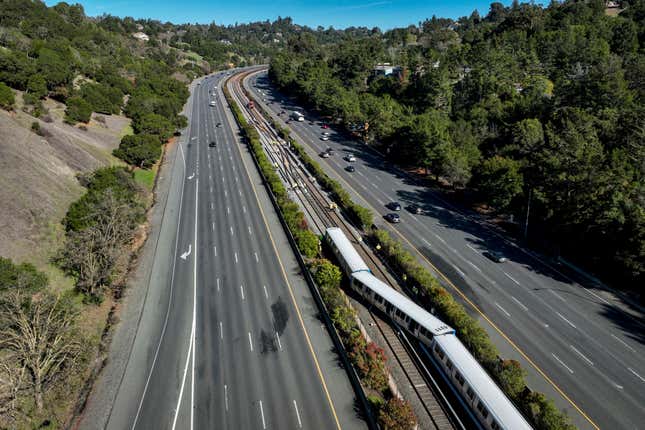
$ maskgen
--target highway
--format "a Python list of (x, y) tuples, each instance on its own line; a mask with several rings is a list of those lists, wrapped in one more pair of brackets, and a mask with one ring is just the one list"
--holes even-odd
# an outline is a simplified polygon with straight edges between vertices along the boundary
[[(194, 86), (190, 101), (189, 126), (179, 142), (180, 186), (174, 257), (161, 269), (167, 272), (168, 299), (164, 295), (147, 300), (141, 321), (147, 320), (152, 312), (160, 312), (159, 324), (146, 329), (140, 324), (132, 353), (106, 427), (110, 429), (234, 429), (365, 428), (357, 416), (351, 387), (332, 350), (332, 343), (321, 326), (313, 300), (289, 259), (291, 251), (277, 235), (278, 222), (271, 210), (245, 146), (240, 144), (239, 132), (228, 109), (220, 87), (226, 74), (219, 73)], [(210, 100), (216, 100), (215, 106), (209, 106)]]
[[(389, 202), (398, 200), (404, 208), (413, 203), (424, 209), (424, 215), (414, 215), (402, 209), (400, 225), (389, 225), (381, 218), (376, 224), (389, 230), (439, 275), (440, 279), (473, 316), (477, 317), (505, 357), (519, 360), (527, 370), (529, 387), (543, 392), (555, 400), (558, 407), (566, 410), (575, 424), (584, 429), (638, 429), (645, 424), (645, 325), (641, 314), (612, 293), (575, 282), (531, 252), (502, 237), (474, 214), (455, 207), (443, 199), (440, 193), (418, 185), (414, 180), (386, 162), (376, 153), (330, 129), (331, 139), (326, 142), (321, 141), (322, 124), (318, 119), (310, 122), (311, 116), (297, 105), (271, 88), (264, 72), (247, 79), (247, 87), (277, 119), (278, 113), (297, 109), (305, 114), (306, 122), (292, 121), (287, 124), (296, 140), (303, 143), (330, 176), (341, 183), (359, 203), (372, 209), (377, 216), (392, 212), (384, 206)], [(503, 263), (492, 262), (482, 254), (488, 250), (501, 251), (510, 261)], [(356, 155), (355, 172), (346, 172), (347, 162), (341, 158), (348, 154)], [(331, 146), (337, 153), (326, 160), (316, 155)]]

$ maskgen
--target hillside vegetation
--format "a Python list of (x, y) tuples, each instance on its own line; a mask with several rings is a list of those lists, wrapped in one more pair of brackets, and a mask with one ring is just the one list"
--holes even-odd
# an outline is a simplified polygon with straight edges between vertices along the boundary
[(125, 285), (130, 258), (145, 237), (145, 213), (152, 200), (149, 192), (164, 145), (187, 120), (179, 114), (189, 95), (185, 83), (209, 70), (209, 65), (186, 52), (154, 40), (148, 43), (106, 28), (105, 22), (86, 17), (81, 6), (61, 3), (51, 8), (36, 0), (2, 0), (0, 10), (0, 120), (0, 197), (4, 202), (0, 211), (0, 372), (0, 428), (61, 428), (69, 424), (77, 405), (82, 403), (101, 360), (101, 344), (110, 311)]
[[(287, 48), (272, 58), (270, 72), (273, 83), (311, 108), (331, 118), (362, 139), (382, 150), (390, 160), (406, 166), (423, 169), (433, 177), (471, 197), (512, 222), (520, 234), (530, 204), (528, 241), (587, 266), (619, 287), (641, 291), (645, 281), (645, 51), (645, 2), (637, 0), (622, 1), (622, 12), (616, 16), (606, 16), (604, 1), (563, 1), (544, 6), (515, 2), (510, 8), (494, 2), (485, 17), (476, 12), (455, 21), (433, 17), (415, 26), (382, 32), (375, 28), (364, 36), (347, 37), (337, 43), (325, 44), (305, 32), (289, 40)], [(375, 76), (374, 67), (381, 62), (391, 63), (394, 72), (386, 76)]]

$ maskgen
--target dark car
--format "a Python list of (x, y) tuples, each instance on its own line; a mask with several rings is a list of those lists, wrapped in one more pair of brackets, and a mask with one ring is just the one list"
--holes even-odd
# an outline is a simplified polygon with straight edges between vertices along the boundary
[(498, 252), (494, 251), (486, 251), (482, 254), (488, 258), (493, 261), (499, 263), (503, 263), (507, 261), (508, 259), (502, 254)]
[(386, 220), (392, 223), (400, 223), (400, 217), (398, 214), (394, 213), (389, 213), (384, 216), (384, 217)]
[(216, 124), (216, 128), (217, 126), (218, 128), (222, 126), (221, 122), (219, 122)]
[(214, 141), (212, 141), (209, 143), (209, 147), (216, 147), (216, 142)]
[(386, 205), (387, 209), (388, 208), (395, 211), (399, 211), (401, 210), (401, 206), (399, 202), (391, 202)]
[(416, 205), (411, 205), (407, 207), (408, 211), (413, 214), (420, 215), (424, 213), (423, 209), (420, 207)]
[(354, 166), (350, 165), (346, 167), (345, 170), (349, 172), (355, 172), (355, 170), (356, 170)]

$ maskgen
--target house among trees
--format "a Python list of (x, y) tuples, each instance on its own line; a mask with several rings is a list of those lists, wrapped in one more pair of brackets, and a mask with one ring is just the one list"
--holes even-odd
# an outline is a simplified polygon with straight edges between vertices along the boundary
[(389, 63), (378, 63), (373, 69), (373, 73), (374, 77), (384, 76), (388, 76), (392, 75), (401, 78), (403, 72), (403, 68), (399, 66), (393, 66)]

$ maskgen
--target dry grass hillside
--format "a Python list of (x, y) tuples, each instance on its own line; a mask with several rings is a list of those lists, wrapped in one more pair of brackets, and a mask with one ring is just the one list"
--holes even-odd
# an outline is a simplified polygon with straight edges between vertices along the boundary
[[(60, 288), (62, 283), (71, 282), (63, 277), (48, 262), (60, 243), (62, 228), (60, 223), (70, 203), (75, 200), (83, 193), (83, 189), (78, 183), (76, 177), (78, 173), (90, 171), (102, 166), (119, 163), (110, 153), (118, 144), (121, 136), (130, 130), (128, 118), (118, 116), (100, 116), (94, 115), (86, 130), (63, 123), (64, 105), (50, 100), (44, 103), (50, 114), (44, 116), (46, 121), (36, 119), (20, 110), (21, 98), (18, 93), (18, 106), (14, 112), (0, 111), (0, 212), (0, 255), (11, 258), (18, 262), (28, 261), (48, 273), (54, 288)], [(32, 122), (39, 122), (42, 136), (31, 130)]]

